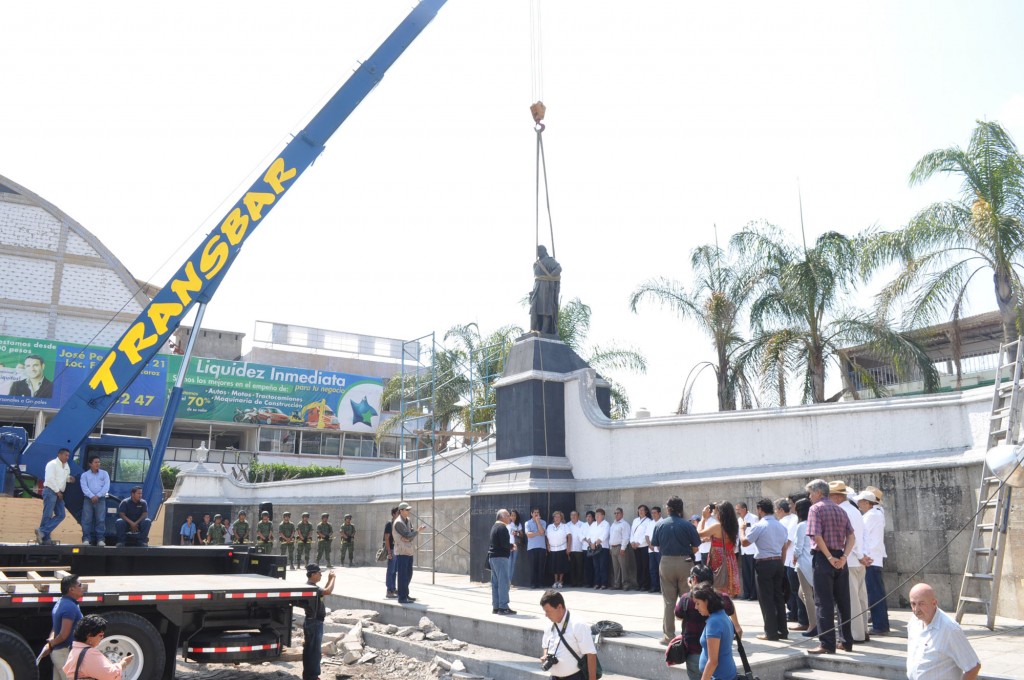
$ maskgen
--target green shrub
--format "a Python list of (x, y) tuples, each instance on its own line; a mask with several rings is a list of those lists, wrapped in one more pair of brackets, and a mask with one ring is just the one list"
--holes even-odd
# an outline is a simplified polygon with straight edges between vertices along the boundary
[(165, 464), (161, 467), (160, 472), (162, 487), (166, 490), (173, 490), (178, 476), (181, 470)]
[(299, 466), (280, 463), (252, 463), (248, 468), (248, 481), (254, 483), (260, 482), (277, 481), (288, 479), (305, 479), (344, 475), (346, 473), (344, 468), (312, 465), (308, 466)]

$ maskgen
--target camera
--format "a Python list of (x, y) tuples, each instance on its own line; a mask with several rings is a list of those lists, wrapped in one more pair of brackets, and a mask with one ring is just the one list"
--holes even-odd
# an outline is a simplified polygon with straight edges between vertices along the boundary
[(543, 671), (547, 671), (553, 667), (557, 662), (557, 658), (553, 655), (548, 655), (543, 658), (541, 662), (541, 667)]
[(708, 506), (711, 512), (714, 512), (716, 509), (716, 504), (714, 503), (709, 503)]

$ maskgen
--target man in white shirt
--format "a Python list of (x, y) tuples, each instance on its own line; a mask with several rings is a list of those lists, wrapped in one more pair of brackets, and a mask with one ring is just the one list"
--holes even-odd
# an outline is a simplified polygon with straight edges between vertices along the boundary
[(588, 536), (593, 555), (594, 577), (594, 589), (609, 589), (609, 553), (608, 548), (610, 537), (610, 526), (606, 519), (603, 508), (598, 508), (595, 512), (595, 522), (590, 526)]
[(641, 503), (637, 508), (637, 517), (631, 522), (630, 543), (633, 550), (637, 586), (640, 591), (650, 591), (649, 562), (649, 539), (647, 531), (655, 523), (651, 520), (649, 507)]
[(573, 510), (570, 514), (570, 520), (566, 525), (571, 537), (569, 559), (570, 563), (569, 576), (570, 585), (574, 587), (582, 587), (584, 583), (584, 553), (586, 549), (586, 542), (588, 525), (580, 519), (577, 511)]
[[(546, 668), (552, 678), (582, 678), (582, 680), (597, 680), (597, 653), (589, 624), (581, 617), (575, 617), (566, 609), (564, 599), (560, 592), (553, 590), (547, 590), (542, 597), (540, 603), (547, 619), (551, 622), (552, 626), (545, 632), (542, 643), (543, 651), (541, 658), (542, 668)], [(586, 659), (586, 674), (581, 674), (579, 660)]]
[[(741, 546), (741, 552), (740, 559), (742, 579), (742, 591), (740, 599), (752, 601), (757, 599), (754, 565), (758, 547), (752, 543), (748, 546)], [(746, 503), (741, 501), (736, 504), (737, 517), (740, 525), (747, 531), (758, 521), (756, 515), (750, 512)]]
[(629, 542), (631, 527), (623, 518), (624, 512), (621, 507), (614, 510), (614, 520), (610, 529), (609, 543), (611, 554), (612, 572), (611, 587), (616, 590), (633, 590), (636, 586), (632, 567), (634, 562)]
[(51, 534), (65, 518), (64, 492), (68, 483), (74, 483), (75, 479), (70, 473), (68, 462), (70, 455), (70, 450), (63, 448), (58, 451), (56, 458), (48, 462), (45, 468), (43, 494), (43, 513), (40, 525), (35, 531), (36, 537), (40, 544), (52, 544)]
[(933, 589), (928, 584), (920, 583), (910, 590), (910, 604), (914, 617), (909, 620), (907, 628), (908, 638), (907, 674), (908, 680), (974, 680), (980, 673), (981, 663), (962, 630), (949, 616), (939, 609), (937, 599)]
[(791, 511), (792, 507), (789, 498), (779, 498), (774, 501), (774, 515), (787, 532), (787, 543), (788, 549), (786, 554), (785, 571), (785, 577), (790, 589), (790, 596), (786, 601), (787, 621), (791, 623), (795, 622), (799, 624), (793, 630), (806, 631), (808, 623), (807, 614), (797, 594), (799, 584), (795, 572), (795, 551), (794, 549), (798, 519)]
[(851, 622), (851, 630), (855, 643), (862, 643), (868, 640), (866, 623), (868, 604), (868, 599), (865, 584), (866, 569), (863, 560), (864, 556), (863, 549), (864, 524), (860, 511), (849, 502), (850, 492), (854, 491), (848, 488), (843, 481), (829, 482), (831, 500), (847, 513), (855, 535), (855, 544), (848, 558)]
[(865, 552), (861, 562), (866, 565), (865, 582), (871, 616), (871, 634), (880, 635), (888, 635), (890, 631), (885, 588), (882, 575), (884, 560), (887, 555), (884, 543), (885, 516), (879, 500), (873, 492), (866, 490), (855, 497), (859, 508), (863, 514), (864, 532), (863, 548)]
[(649, 545), (648, 566), (650, 585), (649, 593), (661, 593), (661, 588), (660, 577), (659, 573), (661, 558), (660, 549), (656, 546), (650, 545), (651, 538), (655, 527), (657, 523), (661, 518), (661, 510), (660, 506), (653, 506), (651, 509), (651, 522), (648, 523), (645, 532), (646, 539)]

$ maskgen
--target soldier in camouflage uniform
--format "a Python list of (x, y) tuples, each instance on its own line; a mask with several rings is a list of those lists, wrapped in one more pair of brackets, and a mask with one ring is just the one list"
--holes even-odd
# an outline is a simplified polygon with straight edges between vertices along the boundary
[(256, 526), (256, 544), (260, 552), (266, 554), (270, 554), (273, 546), (273, 526), (270, 520), (270, 513), (267, 511), (261, 511), (261, 520)]
[(238, 512), (238, 519), (232, 524), (231, 531), (232, 543), (237, 544), (247, 544), (250, 529), (249, 524), (246, 520), (248, 514), (243, 510)]
[(319, 564), (322, 556), (326, 558), (327, 568), (333, 568), (331, 561), (331, 550), (333, 538), (333, 526), (328, 522), (329, 514), (325, 512), (321, 516), (321, 523), (317, 525), (316, 529), (317, 535), (317, 550), (316, 563)]
[(281, 555), (287, 555), (289, 568), (295, 568), (296, 563), (294, 557), (295, 546), (294, 539), (295, 525), (290, 521), (291, 512), (285, 512), (282, 514), (283, 520), (278, 526), (279, 536), (279, 547)]
[(296, 547), (296, 561), (298, 565), (301, 565), (310, 563), (311, 547), (314, 532), (314, 528), (309, 520), (310, 512), (302, 512), (300, 523), (296, 527), (296, 531), (298, 539)]
[(207, 538), (206, 543), (212, 545), (223, 545), (226, 528), (223, 522), (222, 515), (216, 514), (214, 517), (214, 523), (209, 526), (207, 533)]
[(356, 528), (352, 523), (352, 515), (347, 513), (344, 517), (344, 522), (339, 531), (341, 538), (340, 559), (340, 564), (344, 567), (346, 552), (348, 555), (349, 567), (353, 567), (354, 549), (354, 541), (356, 532)]

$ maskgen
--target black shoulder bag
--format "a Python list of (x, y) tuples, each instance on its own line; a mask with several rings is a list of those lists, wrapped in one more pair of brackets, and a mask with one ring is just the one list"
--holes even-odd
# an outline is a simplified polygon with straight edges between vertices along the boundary
[[(583, 673), (585, 677), (589, 679), (589, 668), (585, 655), (582, 657), (576, 653), (570, 645), (566, 641), (563, 635), (563, 631), (559, 629), (557, 625), (553, 624), (553, 627), (558, 634), (562, 643), (576, 660), (579, 671)], [(596, 678), (601, 679), (603, 672), (599, 658), (595, 652), (596, 666)], [(567, 613), (566, 617), (565, 628), (568, 625), (570, 613)]]
[(81, 653), (79, 656), (75, 670), (74, 676), (74, 680), (79, 680), (79, 673), (85, 657), (88, 652), (92, 647), (88, 647), (83, 648)]

